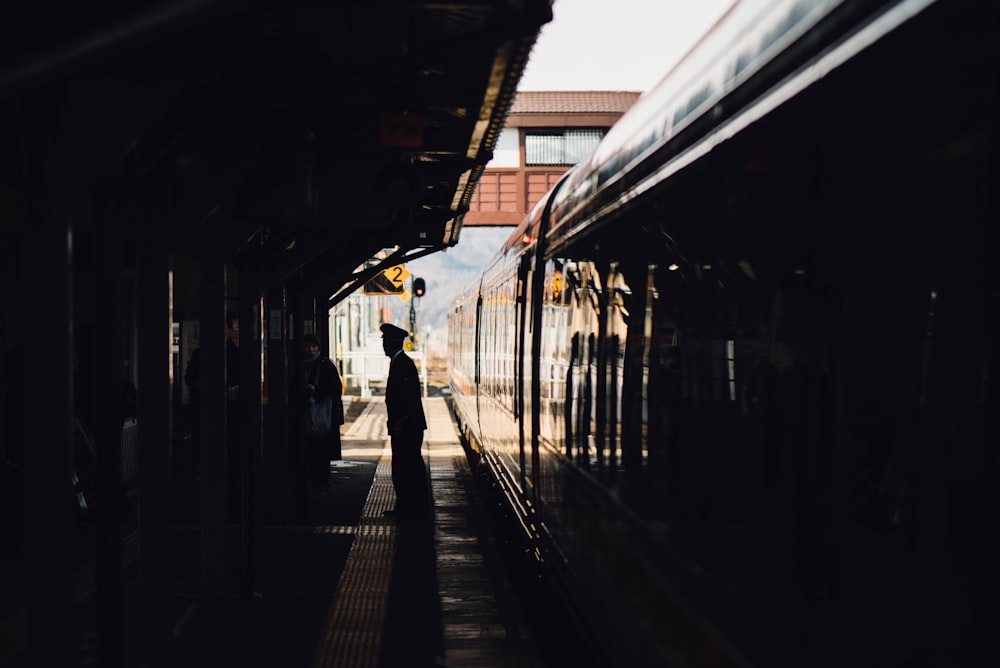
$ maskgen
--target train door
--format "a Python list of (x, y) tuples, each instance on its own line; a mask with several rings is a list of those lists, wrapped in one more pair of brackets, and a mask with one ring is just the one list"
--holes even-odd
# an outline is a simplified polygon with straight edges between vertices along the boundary
[(475, 414), (477, 417), (477, 432), (481, 433), (482, 422), (481, 415), (481, 387), (482, 343), (481, 337), (482, 331), (483, 301), (481, 288), (476, 304), (475, 323), (474, 350), (474, 370), (473, 383), (475, 390), (475, 394), (474, 399), (476, 407)]
[(531, 381), (530, 374), (531, 344), (530, 332), (531, 326), (530, 289), (532, 273), (530, 265), (532, 261), (531, 254), (524, 254), (518, 267), (516, 289), (516, 310), (515, 319), (517, 335), (515, 357), (515, 417), (517, 422), (519, 457), (521, 476), (519, 483), (524, 490), (530, 477), (530, 466), (531, 459), (527, 454), (530, 447), (530, 420), (525, 420), (525, 415), (530, 415), (531, 407), (529, 390)]

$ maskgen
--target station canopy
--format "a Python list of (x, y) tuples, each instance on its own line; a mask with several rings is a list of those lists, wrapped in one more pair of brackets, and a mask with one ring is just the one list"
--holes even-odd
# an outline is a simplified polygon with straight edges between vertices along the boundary
[(405, 0), (340, 0), (313, 2), (208, 0), (82, 3), (42, 1), (4, 6), (5, 36), (0, 51), (0, 93), (4, 98), (45, 99), (61, 130), (57, 140), (62, 172), (72, 174), (77, 193), (103, 193), (102, 184), (114, 184), (107, 196), (126, 202), (137, 193), (162, 199), (159, 219), (143, 223), (169, 225), (171, 243), (181, 249), (209, 242), (237, 266), (254, 266), (268, 283), (279, 283), (293, 275), (335, 300), (361, 286), (378, 268), (358, 274), (381, 249), (396, 248), (386, 267), (457, 244), (472, 190), (490, 157), (530, 51), (542, 25), (552, 18), (550, 0), (475, 0), (444, 2)]

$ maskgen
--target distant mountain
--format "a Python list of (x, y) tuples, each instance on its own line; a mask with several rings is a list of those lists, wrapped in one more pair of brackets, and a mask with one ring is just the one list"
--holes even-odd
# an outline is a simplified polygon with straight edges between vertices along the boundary
[[(440, 347), (447, 324), (447, 315), (455, 299), (473, 283), (513, 231), (513, 227), (466, 227), (461, 230), (458, 244), (450, 249), (407, 263), (407, 269), (413, 277), (423, 278), (427, 284), (425, 296), (415, 301), (417, 330), (424, 333), (429, 327), (432, 331), (432, 341)], [(408, 322), (409, 303), (400, 302), (393, 305), (394, 315), (398, 322)]]

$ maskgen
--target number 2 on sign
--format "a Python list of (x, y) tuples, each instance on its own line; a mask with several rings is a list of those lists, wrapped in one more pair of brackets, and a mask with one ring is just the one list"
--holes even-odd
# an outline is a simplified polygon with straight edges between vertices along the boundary
[(410, 274), (403, 264), (391, 266), (382, 273), (390, 283), (397, 287), (401, 287)]

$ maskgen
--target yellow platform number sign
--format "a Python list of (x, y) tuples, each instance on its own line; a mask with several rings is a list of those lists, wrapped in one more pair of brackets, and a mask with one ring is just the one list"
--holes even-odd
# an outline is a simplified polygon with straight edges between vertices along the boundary
[(410, 277), (410, 273), (403, 264), (400, 264), (389, 267), (369, 280), (363, 287), (363, 294), (370, 295), (395, 294), (400, 295), (405, 292), (405, 285), (406, 279)]

